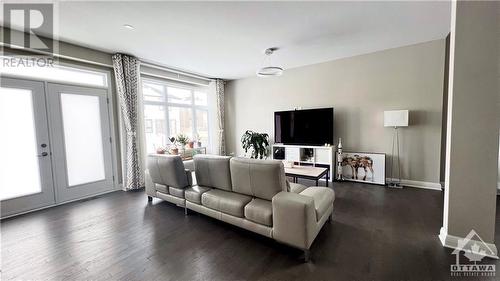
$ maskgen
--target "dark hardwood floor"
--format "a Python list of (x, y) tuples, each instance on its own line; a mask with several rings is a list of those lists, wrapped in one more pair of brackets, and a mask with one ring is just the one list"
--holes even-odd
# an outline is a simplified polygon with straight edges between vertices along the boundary
[[(280, 244), (272, 240), (193, 212), (186, 217), (183, 209), (157, 199), (152, 204), (148, 204), (144, 192), (115, 192), (89, 200), (72, 203), (1, 221), (1, 280), (257, 280), (460, 280), (456, 277), (450, 277), (450, 264), (455, 262), (450, 250), (442, 247), (437, 235), (442, 224), (442, 192), (410, 188), (399, 190), (390, 190), (380, 186), (346, 183), (335, 183), (336, 198), (333, 223), (325, 225), (311, 248), (311, 262), (303, 264), (301, 251)], [(497, 215), (497, 242), (500, 222)], [(462, 280), (477, 280), (477, 277), (467, 277)]]

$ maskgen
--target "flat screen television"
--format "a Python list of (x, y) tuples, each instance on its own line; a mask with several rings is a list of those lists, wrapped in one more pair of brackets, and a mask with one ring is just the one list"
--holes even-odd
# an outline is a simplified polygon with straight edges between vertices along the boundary
[(334, 124), (334, 108), (320, 108), (318, 109), (296, 110), (275, 112), (274, 116), (275, 134), (275, 143), (291, 144), (296, 145), (316, 145), (333, 144)]

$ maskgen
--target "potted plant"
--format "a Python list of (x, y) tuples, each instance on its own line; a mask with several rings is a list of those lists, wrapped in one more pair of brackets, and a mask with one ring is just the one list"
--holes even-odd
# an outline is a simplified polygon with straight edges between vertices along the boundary
[(158, 154), (165, 154), (166, 150), (164, 147), (157, 147), (156, 152)]
[(259, 133), (255, 132), (248, 130), (242, 135), (241, 141), (243, 148), (245, 151), (245, 155), (251, 149), (251, 153), (250, 157), (256, 159), (262, 159), (267, 158), (269, 152), (268, 147), (269, 149), (269, 135), (265, 133)]
[(178, 134), (176, 138), (175, 137), (177, 143), (181, 145), (181, 149), (184, 149), (188, 143), (189, 142), (189, 138), (185, 135), (181, 133), (182, 134)]

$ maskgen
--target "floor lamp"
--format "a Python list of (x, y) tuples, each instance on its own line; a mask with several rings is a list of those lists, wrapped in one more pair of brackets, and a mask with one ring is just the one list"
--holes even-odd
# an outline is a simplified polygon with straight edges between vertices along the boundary
[[(409, 110), (393, 110), (391, 111), (384, 111), (384, 127), (393, 127), (394, 129), (392, 139), (392, 150), (390, 168), (390, 180), (387, 186), (394, 188), (402, 188), (401, 183), (401, 178), (400, 157), (399, 153), (400, 149), (399, 142), (399, 138), (398, 127), (407, 127), (409, 124)], [(394, 168), (394, 157), (397, 153), (398, 173), (398, 177), (396, 181), (393, 176)], [(396, 149), (396, 154), (394, 153)]]

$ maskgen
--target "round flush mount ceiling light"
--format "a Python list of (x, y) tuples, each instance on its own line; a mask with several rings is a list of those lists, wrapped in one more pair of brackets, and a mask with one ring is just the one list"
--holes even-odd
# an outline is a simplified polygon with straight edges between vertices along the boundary
[(123, 24), (123, 27), (130, 30), (134, 30), (135, 28), (135, 27), (129, 24)]
[(278, 48), (274, 47), (273, 48), (269, 48), (264, 51), (264, 53), (268, 59), (268, 66), (265, 66), (261, 68), (256, 72), (257, 76), (262, 77), (264, 77), (279, 76), (283, 74), (283, 68), (278, 66), (272, 66), (271, 62), (270, 64), (271, 56), (274, 52), (278, 50)]

